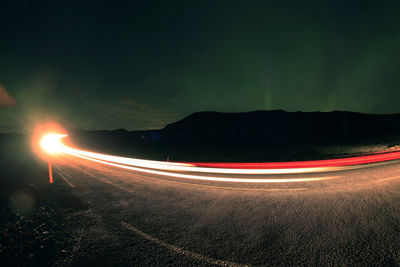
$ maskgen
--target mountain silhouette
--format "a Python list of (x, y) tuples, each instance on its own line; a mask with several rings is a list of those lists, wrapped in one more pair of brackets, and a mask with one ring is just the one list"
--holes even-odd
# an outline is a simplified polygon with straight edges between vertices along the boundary
[(167, 142), (184, 143), (225, 144), (252, 144), (279, 143), (329, 142), (340, 140), (349, 140), (396, 135), (400, 133), (400, 114), (388, 115), (379, 115), (340, 111), (325, 112), (286, 112), (282, 110), (273, 110), (269, 111), (257, 111), (242, 113), (201, 112), (193, 114), (177, 122), (168, 125), (160, 131), (162, 139)]
[(164, 160), (170, 158), (186, 161), (193, 160), (224, 161), (232, 160), (242, 161), (287, 160), (293, 159), (314, 158), (318, 156), (313, 148), (322, 145), (328, 145), (385, 144), (389, 146), (395, 145), (400, 136), (400, 114), (367, 114), (343, 111), (321, 112), (288, 112), (281, 110), (272, 110), (268, 111), (256, 111), (241, 113), (199, 112), (194, 113), (161, 129), (141, 131), (128, 131), (121, 129), (110, 131), (94, 131), (72, 130), (70, 135), (73, 142), (81, 147), (99, 151), (139, 157), (143, 158)]

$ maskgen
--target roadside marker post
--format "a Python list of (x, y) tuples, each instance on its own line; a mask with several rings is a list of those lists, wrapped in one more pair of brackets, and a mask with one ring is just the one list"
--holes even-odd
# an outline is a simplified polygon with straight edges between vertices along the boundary
[(50, 162), (48, 162), (49, 176), (49, 183), (53, 183), (53, 177), (52, 170), (52, 166)]

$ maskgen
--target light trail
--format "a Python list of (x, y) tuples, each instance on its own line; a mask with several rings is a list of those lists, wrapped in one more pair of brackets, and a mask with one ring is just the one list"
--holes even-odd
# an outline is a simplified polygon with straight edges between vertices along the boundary
[[(156, 175), (178, 178), (197, 180), (223, 182), (246, 183), (278, 183), (301, 182), (318, 181), (338, 178), (334, 176), (326, 177), (296, 178), (247, 178), (211, 176), (208, 174), (228, 175), (232, 175), (289, 174), (332, 172), (365, 167), (367, 163), (376, 163), (400, 159), (400, 152), (393, 152), (381, 154), (337, 159), (310, 161), (287, 162), (265, 163), (189, 163), (169, 162), (146, 160), (115, 156), (91, 152), (75, 148), (65, 145), (61, 140), (68, 135), (64, 134), (50, 133), (43, 136), (40, 141), (40, 145), (44, 151), (54, 156), (64, 154), (120, 168)], [(190, 174), (184, 173), (185, 172), (190, 172)]]
[(112, 166), (130, 170), (151, 174), (166, 176), (177, 178), (182, 178), (187, 179), (209, 181), (225, 182), (248, 183), (267, 183), (290, 182), (304, 182), (322, 180), (327, 180), (337, 178), (336, 176), (326, 177), (306, 178), (268, 179), (241, 178), (227, 177), (203, 176), (197, 175), (193, 175), (177, 173), (173, 173), (162, 171), (147, 169), (114, 163), (101, 160), (76, 154), (72, 152), (70, 155), (96, 162)]

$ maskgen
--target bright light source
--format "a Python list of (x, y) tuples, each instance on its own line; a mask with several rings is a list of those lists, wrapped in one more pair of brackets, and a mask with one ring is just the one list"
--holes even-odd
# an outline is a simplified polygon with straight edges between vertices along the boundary
[(58, 153), (62, 151), (64, 146), (60, 140), (68, 135), (64, 134), (62, 134), (50, 133), (43, 136), (40, 141), (40, 145), (44, 151), (45, 149), (45, 151), (50, 154), (54, 154)]

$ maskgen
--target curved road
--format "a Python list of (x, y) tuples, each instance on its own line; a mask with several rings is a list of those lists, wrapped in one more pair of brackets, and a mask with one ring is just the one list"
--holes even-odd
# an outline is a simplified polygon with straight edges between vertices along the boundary
[(54, 167), (55, 180), (84, 203), (85, 209), (70, 213), (67, 218), (67, 227), (72, 228), (74, 249), (68, 263), (75, 265), (81, 264), (146, 265), (198, 265), (213, 266), (276, 265), (400, 265), (400, 161), (395, 161), (363, 166), (363, 168), (331, 172), (304, 174), (269, 174), (262, 177), (278, 179), (313, 178), (305, 182), (282, 182), (255, 184), (243, 183), (226, 183), (185, 179), (147, 174), (106, 165), (66, 155)]

